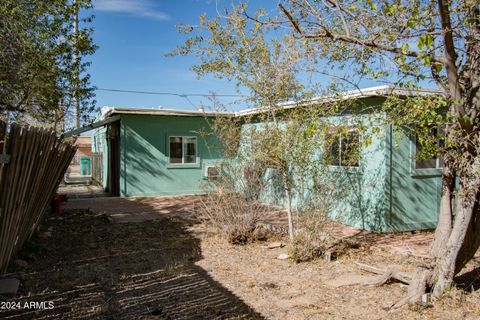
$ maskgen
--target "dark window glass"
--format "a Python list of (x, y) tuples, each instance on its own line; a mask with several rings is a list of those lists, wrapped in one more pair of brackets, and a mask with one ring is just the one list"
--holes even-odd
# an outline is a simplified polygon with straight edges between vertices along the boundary
[(331, 133), (326, 135), (326, 148), (325, 159), (324, 159), (326, 164), (334, 166), (339, 166), (340, 164), (340, 135), (336, 133)]
[(182, 163), (182, 149), (183, 141), (182, 137), (170, 137), (169, 142), (169, 149), (170, 163)]
[(360, 149), (359, 133), (358, 130), (350, 130), (348, 131), (342, 131), (326, 134), (326, 146), (325, 163), (334, 166), (350, 166), (359, 167)]
[(196, 138), (194, 137), (185, 137), (185, 146), (184, 150), (185, 154), (184, 155), (184, 163), (196, 163)]
[(341, 134), (341, 166), (350, 166), (357, 167), (359, 166), (360, 150), (359, 144), (360, 144), (359, 136), (359, 132), (356, 130), (352, 130), (348, 132)]

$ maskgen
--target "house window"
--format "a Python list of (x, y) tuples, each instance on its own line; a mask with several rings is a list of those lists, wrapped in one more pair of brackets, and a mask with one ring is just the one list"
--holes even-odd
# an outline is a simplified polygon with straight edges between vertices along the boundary
[(169, 136), (169, 164), (195, 164), (197, 161), (197, 138), (190, 136)]
[[(438, 156), (434, 156), (426, 159), (424, 158), (419, 158), (417, 155), (421, 153), (423, 148), (419, 140), (417, 135), (415, 138), (415, 158), (414, 163), (415, 169), (438, 169), (443, 168), (443, 158)], [(437, 146), (441, 147), (442, 142), (439, 138), (440, 134), (442, 134), (441, 129), (434, 128), (428, 132), (427, 139), (435, 139)]]
[(339, 128), (341, 129), (336, 129), (332, 132), (326, 135), (326, 145), (325, 160), (326, 164), (333, 166), (350, 167), (359, 167), (360, 151), (360, 138), (358, 129), (354, 128)]

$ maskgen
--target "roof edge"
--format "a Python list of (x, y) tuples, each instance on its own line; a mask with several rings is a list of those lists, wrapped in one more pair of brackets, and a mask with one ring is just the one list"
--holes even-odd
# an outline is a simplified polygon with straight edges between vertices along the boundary
[(105, 119), (111, 116), (121, 114), (146, 115), (158, 115), (181, 116), (201, 116), (205, 117), (226, 116), (235, 116), (235, 112), (225, 112), (201, 111), (195, 111), (176, 109), (164, 109), (166, 108), (159, 109), (139, 108), (117, 107), (104, 107), (107, 108), (102, 115), (102, 118)]
[[(289, 101), (278, 104), (278, 107), (282, 109), (288, 109), (293, 108), (302, 104), (307, 105), (317, 103), (323, 103), (341, 100), (358, 99), (373, 97), (385, 97), (391, 95), (414, 96), (424, 96), (442, 93), (438, 90), (425, 88), (413, 89), (403, 88), (396, 86), (384, 85), (382, 86), (378, 86), (342, 92), (334, 94), (319, 96), (303, 101)], [(256, 108), (248, 109), (236, 112), (236, 116), (244, 116), (258, 113), (263, 111), (261, 106), (260, 108)]]

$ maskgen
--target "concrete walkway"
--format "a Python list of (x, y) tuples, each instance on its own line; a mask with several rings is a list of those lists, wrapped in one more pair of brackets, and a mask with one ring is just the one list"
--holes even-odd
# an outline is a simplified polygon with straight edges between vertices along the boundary
[(100, 197), (102, 198), (110, 196), (108, 193), (104, 192), (103, 188), (100, 186), (89, 184), (61, 184), (58, 190), (58, 193), (67, 195), (68, 199), (91, 198), (95, 198)]

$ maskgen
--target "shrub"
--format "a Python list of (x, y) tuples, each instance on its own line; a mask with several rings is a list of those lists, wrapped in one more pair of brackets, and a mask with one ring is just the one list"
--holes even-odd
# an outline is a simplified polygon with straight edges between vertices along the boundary
[(258, 222), (260, 217), (267, 212), (268, 207), (256, 200), (248, 199), (236, 193), (220, 193), (212, 193), (203, 198), (201, 209), (201, 216), (206, 224), (213, 227), (232, 244), (245, 244), (255, 240), (263, 236), (263, 231), (259, 230)]
[(341, 255), (346, 253), (349, 249), (361, 247), (358, 242), (347, 239), (338, 238), (325, 231), (325, 223), (326, 219), (322, 211), (313, 211), (315, 212), (305, 213), (300, 221), (293, 241), (291, 245), (289, 254), (290, 258), (296, 262), (306, 262), (324, 256), (328, 251), (331, 255), (331, 259), (335, 259)]
[(289, 257), (296, 262), (303, 262), (313, 260), (324, 255), (326, 251), (328, 251), (331, 242), (331, 237), (326, 233), (322, 231), (314, 232), (308, 232), (304, 229), (300, 229), (302, 230), (297, 230), (293, 243), (291, 244)]

